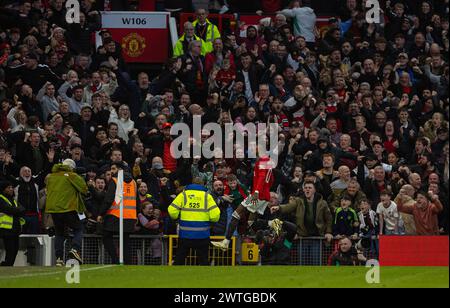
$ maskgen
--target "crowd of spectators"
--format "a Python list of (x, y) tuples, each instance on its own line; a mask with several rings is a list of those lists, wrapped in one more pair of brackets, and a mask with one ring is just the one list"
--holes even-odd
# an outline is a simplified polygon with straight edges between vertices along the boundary
[[(174, 233), (177, 229), (167, 216), (167, 208), (178, 193), (195, 178), (203, 179), (222, 210), (221, 220), (213, 226), (213, 235), (224, 235), (232, 212), (248, 194), (255, 160), (248, 158), (224, 159), (220, 150), (213, 160), (201, 157), (175, 159), (170, 154), (171, 143), (176, 137), (169, 131), (174, 123), (192, 124), (193, 115), (201, 116), (202, 123), (237, 123), (237, 134), (246, 134), (245, 125), (249, 123), (279, 123), (279, 163), (274, 173), (272, 206), (298, 203), (296, 210), (291, 206), (281, 207), (280, 215), (297, 224), (299, 237), (320, 236), (354, 237), (383, 234), (435, 235), (448, 234), (449, 134), (448, 0), (427, 1), (383, 1), (380, 23), (367, 24), (365, 2), (356, 0), (330, 1), (339, 8), (324, 27), (318, 28), (316, 14), (307, 1), (257, 1), (262, 12), (269, 2), (277, 7), (264, 12), (277, 14), (255, 26), (238, 23), (238, 30), (221, 32), (207, 19), (208, 11), (198, 8), (195, 23), (187, 22), (171, 57), (156, 76), (144, 71), (132, 72), (122, 56), (120, 42), (114, 41), (107, 30), (101, 30), (102, 44), (97, 49), (91, 40), (93, 31), (101, 31), (100, 11), (108, 9), (111, 1), (82, 0), (80, 24), (66, 24), (64, 0), (22, 0), (1, 2), (0, 12), (0, 179), (14, 182), (17, 202), (26, 208), (24, 233), (43, 233), (52, 228), (52, 222), (43, 211), (46, 193), (45, 180), (55, 164), (69, 158), (75, 161), (78, 172), (85, 177), (90, 192), (85, 201), (90, 222), (100, 224), (106, 187), (111, 179), (111, 163), (124, 162), (138, 183), (139, 219), (136, 232), (148, 234)], [(202, 130), (202, 142), (210, 136), (210, 132)], [(248, 147), (238, 150), (248, 154)]]

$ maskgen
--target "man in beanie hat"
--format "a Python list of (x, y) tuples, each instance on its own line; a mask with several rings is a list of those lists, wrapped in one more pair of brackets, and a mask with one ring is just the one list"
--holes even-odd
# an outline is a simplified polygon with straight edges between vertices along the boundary
[(63, 266), (64, 238), (65, 230), (67, 227), (72, 229), (74, 233), (71, 250), (69, 252), (69, 258), (74, 259), (82, 263), (82, 260), (79, 252), (81, 248), (83, 232), (82, 225), (79, 215), (85, 213), (85, 206), (83, 196), (87, 195), (88, 189), (87, 184), (83, 178), (73, 171), (77, 167), (73, 159), (67, 159), (61, 164), (57, 164), (52, 168), (52, 172), (46, 180), (47, 190), (47, 196), (45, 212), (51, 214), (55, 225), (56, 237), (55, 250), (57, 261), (57, 266)]
[(8, 181), (2, 181), (0, 184), (0, 236), (3, 240), (6, 252), (5, 261), (1, 263), (1, 266), (13, 266), (19, 249), (19, 236), (21, 232), (21, 227), (25, 224), (25, 220), (22, 218), (26, 210), (16, 202), (14, 198), (14, 188), (12, 183)]

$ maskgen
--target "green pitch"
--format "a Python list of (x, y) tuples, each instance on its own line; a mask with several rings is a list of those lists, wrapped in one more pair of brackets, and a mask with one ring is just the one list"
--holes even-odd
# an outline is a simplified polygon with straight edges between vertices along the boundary
[(449, 288), (449, 267), (382, 267), (380, 274), (380, 284), (368, 285), (365, 280), (367, 269), (363, 267), (245, 267), (193, 267), (113, 266), (106, 267), (92, 266), (82, 266), (80, 274), (80, 284), (67, 285), (66, 279), (67, 268), (40, 268), (36, 267), (14, 268), (0, 268), (0, 288), (11, 287), (81, 287), (85, 288), (100, 287), (132, 287), (189, 288), (193, 286), (205, 288), (281, 288), (290, 287), (294, 288), (323, 287), (352, 287), (361, 288), (384, 287), (432, 287)]

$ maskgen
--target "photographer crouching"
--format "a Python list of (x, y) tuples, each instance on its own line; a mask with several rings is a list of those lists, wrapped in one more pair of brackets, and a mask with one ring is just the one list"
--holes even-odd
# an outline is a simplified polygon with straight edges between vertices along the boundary
[(340, 239), (339, 244), (337, 251), (330, 256), (328, 265), (333, 266), (364, 266), (368, 259), (364, 256), (363, 252), (364, 248), (370, 247), (370, 239), (363, 239), (354, 245), (351, 239), (347, 237), (343, 237), (345, 238)]
[[(291, 265), (291, 250), (295, 236), (296, 236), (297, 229), (296, 225), (290, 222), (277, 219), (270, 221), (258, 219), (254, 224), (252, 228), (257, 232), (255, 241), (259, 246), (262, 265)], [(274, 223), (277, 227), (273, 227)]]

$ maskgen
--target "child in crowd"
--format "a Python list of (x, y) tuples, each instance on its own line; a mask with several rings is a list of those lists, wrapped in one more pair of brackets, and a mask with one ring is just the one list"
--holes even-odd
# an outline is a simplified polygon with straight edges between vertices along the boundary
[[(141, 211), (138, 215), (138, 221), (136, 227), (136, 231), (142, 234), (151, 235), (159, 235), (162, 222), (160, 218), (162, 212), (154, 206), (154, 202), (150, 201), (146, 201), (141, 204)], [(162, 244), (160, 238), (155, 238), (150, 240), (151, 242), (148, 249), (145, 253), (145, 257), (144, 264), (161, 264), (162, 250)]]
[(233, 209), (236, 209), (248, 195), (248, 188), (238, 182), (236, 175), (232, 174), (230, 174), (227, 178), (227, 184), (224, 191), (224, 195), (228, 196), (232, 198), (232, 202)]
[(236, 73), (233, 69), (231, 65), (231, 63), (229, 59), (224, 59), (223, 61), (222, 68), (218, 71), (215, 79), (220, 88), (225, 88), (231, 85), (231, 84), (236, 78)]
[(358, 215), (359, 217), (360, 224), (359, 228), (360, 232), (359, 234), (360, 238), (370, 240), (370, 247), (369, 251), (375, 259), (378, 255), (378, 243), (375, 239), (379, 231), (379, 226), (377, 213), (371, 209), (371, 203), (367, 200), (364, 199), (360, 201), (359, 206), (360, 211)]
[(397, 204), (391, 200), (392, 196), (389, 191), (383, 191), (380, 195), (381, 201), (377, 207), (377, 213), (379, 216), (380, 227), (379, 234), (382, 235), (400, 235), (404, 234), (403, 222), (401, 218), (400, 214), (397, 208)]
[(336, 209), (335, 217), (333, 225), (333, 235), (341, 238), (346, 236), (350, 236), (355, 239), (356, 239), (358, 235), (359, 223), (358, 216), (355, 210), (350, 207), (352, 203), (351, 197), (344, 194), (340, 202), (340, 207)]

